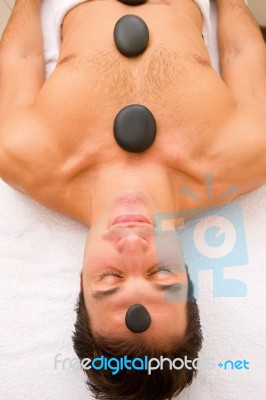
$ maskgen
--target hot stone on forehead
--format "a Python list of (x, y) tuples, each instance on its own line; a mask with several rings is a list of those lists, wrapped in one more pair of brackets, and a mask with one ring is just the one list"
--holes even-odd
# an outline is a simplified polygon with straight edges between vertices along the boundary
[(149, 39), (149, 31), (147, 26), (145, 22), (139, 17), (135, 15), (126, 15), (119, 19), (115, 26), (114, 31), (114, 39), (116, 46), (120, 53), (127, 57), (135, 57), (139, 55), (145, 51), (148, 45)]
[(129, 308), (126, 314), (125, 320), (127, 328), (131, 331), (135, 333), (141, 333), (145, 331), (150, 327), (151, 321), (151, 317), (149, 313), (146, 308), (142, 305), (138, 304), (135, 304)]
[(138, 153), (147, 150), (153, 143), (155, 139), (156, 135), (157, 128), (155, 119), (152, 113), (145, 107), (141, 105), (131, 105), (124, 108), (120, 111), (116, 117), (114, 124), (114, 133), (115, 139), (119, 146), (123, 149), (129, 152), (133, 152)]

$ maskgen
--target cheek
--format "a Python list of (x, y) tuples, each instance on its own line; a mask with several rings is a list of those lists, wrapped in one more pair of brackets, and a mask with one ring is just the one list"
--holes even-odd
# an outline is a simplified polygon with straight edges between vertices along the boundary
[(173, 333), (177, 334), (178, 335), (184, 336), (186, 332), (187, 324), (188, 321), (187, 316), (187, 303), (178, 303), (178, 306), (175, 312), (175, 313), (172, 314), (173, 316), (174, 317), (175, 314), (176, 318), (173, 318), (173, 320), (171, 325), (169, 326), (172, 326)]
[(106, 287), (117, 283), (118, 278), (114, 276), (106, 276), (101, 279), (101, 275), (113, 269), (117, 269), (117, 258), (115, 252), (107, 246), (88, 247), (85, 254), (83, 266), (82, 271), (84, 278), (84, 282), (87, 288), (102, 290)]
[(176, 232), (172, 231), (168, 231), (166, 232), (162, 232), (156, 235), (155, 240), (155, 248), (157, 259), (159, 264), (167, 264), (173, 266), (177, 268), (179, 272), (185, 272), (185, 266), (183, 257), (182, 248), (178, 237)]
[(115, 257), (115, 253), (110, 244), (104, 242), (99, 240), (99, 241), (90, 242), (86, 247), (86, 249), (84, 255), (84, 265), (87, 266), (87, 265), (92, 266), (90, 267), (95, 266), (97, 269), (102, 267), (107, 266), (112, 262), (113, 262)]

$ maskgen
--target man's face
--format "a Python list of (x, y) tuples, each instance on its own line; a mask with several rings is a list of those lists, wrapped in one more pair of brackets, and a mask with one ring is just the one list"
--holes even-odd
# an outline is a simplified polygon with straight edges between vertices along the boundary
[(155, 230), (151, 222), (152, 214), (156, 208), (141, 192), (122, 191), (114, 199), (111, 205), (92, 226), (87, 242), (82, 273), (82, 281), (86, 307), (90, 317), (92, 331), (104, 336), (115, 337), (126, 337), (133, 334), (125, 326), (125, 316), (129, 307), (135, 304), (143, 304), (151, 315), (152, 322), (150, 327), (145, 334), (153, 340), (160, 340), (184, 335), (187, 324), (186, 308), (187, 290), (187, 275), (177, 235), (173, 235), (169, 238), (168, 232), (160, 232)]

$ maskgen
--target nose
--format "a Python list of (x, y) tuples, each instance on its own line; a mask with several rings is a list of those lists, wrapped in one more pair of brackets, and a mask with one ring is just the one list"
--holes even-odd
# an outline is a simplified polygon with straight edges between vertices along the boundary
[(148, 247), (148, 241), (137, 234), (132, 232), (133, 233), (128, 234), (120, 239), (117, 243), (117, 248), (120, 253), (122, 253), (126, 252), (130, 254), (130, 253), (141, 252), (145, 252)]

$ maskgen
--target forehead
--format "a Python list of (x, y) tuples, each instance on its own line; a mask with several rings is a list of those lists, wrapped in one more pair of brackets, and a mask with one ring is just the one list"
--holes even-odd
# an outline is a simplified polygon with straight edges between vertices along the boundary
[[(147, 308), (151, 317), (151, 324), (149, 328), (144, 334), (151, 335), (153, 338), (160, 337), (167, 335), (171, 336), (184, 335), (186, 330), (187, 322), (187, 311), (186, 303), (176, 303), (175, 305), (167, 308), (165, 306), (159, 307), (153, 306), (151, 305)], [(102, 310), (102, 312), (94, 310), (89, 305), (88, 310), (90, 315), (91, 325), (92, 329), (102, 335), (107, 335), (115, 337), (118, 335), (126, 335), (130, 332), (126, 326), (125, 318), (128, 308), (112, 311), (105, 307)]]

